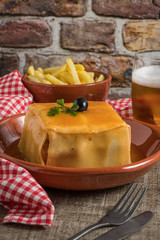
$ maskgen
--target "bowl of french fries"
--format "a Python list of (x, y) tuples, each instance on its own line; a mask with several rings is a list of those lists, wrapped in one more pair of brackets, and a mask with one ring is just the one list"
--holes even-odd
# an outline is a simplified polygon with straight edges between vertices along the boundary
[(109, 74), (98, 71), (94, 71), (90, 69), (85, 69), (82, 64), (74, 64), (71, 58), (67, 58), (65, 64), (61, 66), (56, 67), (52, 67), (43, 69), (44, 68), (39, 67), (35, 70), (34, 66), (29, 66), (27, 73), (22, 79), (22, 82), (24, 85), (33, 96), (33, 101), (42, 103), (49, 102), (55, 102), (59, 99), (64, 99), (65, 102), (72, 102), (78, 97), (83, 97), (90, 101), (104, 101), (107, 97), (109, 90), (111, 81), (111, 77)]

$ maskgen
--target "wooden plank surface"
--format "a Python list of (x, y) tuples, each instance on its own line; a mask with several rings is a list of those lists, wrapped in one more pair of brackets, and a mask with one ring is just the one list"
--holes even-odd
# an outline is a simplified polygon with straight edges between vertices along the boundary
[[(55, 208), (55, 216), (51, 227), (45, 227), (31, 226), (19, 224), (0, 224), (0, 240), (66, 240), (74, 234), (89, 225), (99, 220), (118, 200), (128, 187), (128, 185), (123, 186), (111, 189), (92, 191), (70, 191), (58, 190), (49, 188), (45, 188), (46, 191), (54, 204)], [(134, 216), (145, 211), (149, 211), (149, 210), (154, 212), (154, 217), (148, 225), (144, 228), (127, 239), (134, 240), (159, 240), (160, 238), (160, 169), (160, 162), (158, 162), (150, 172), (136, 180), (135, 183), (142, 184), (149, 187), (143, 199), (143, 202), (139, 206)], [(109, 229), (104, 228), (95, 231), (80, 239), (85, 240), (92, 240)], [(0, 207), (0, 222), (3, 218), (7, 213), (7, 209), (1, 206)]]

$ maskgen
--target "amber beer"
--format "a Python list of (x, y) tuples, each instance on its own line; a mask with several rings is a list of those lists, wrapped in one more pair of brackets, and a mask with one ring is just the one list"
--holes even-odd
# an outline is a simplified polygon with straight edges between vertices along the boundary
[(132, 77), (132, 96), (133, 114), (135, 119), (154, 124), (160, 125), (160, 65), (153, 65), (151, 66), (146, 66), (136, 69), (133, 70)]

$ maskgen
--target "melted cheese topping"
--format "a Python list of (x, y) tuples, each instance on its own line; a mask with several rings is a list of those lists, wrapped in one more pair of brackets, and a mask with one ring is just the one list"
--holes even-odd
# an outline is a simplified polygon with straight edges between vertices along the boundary
[[(62, 112), (58, 115), (53, 116), (47, 116), (48, 111), (52, 107), (59, 106), (55, 103), (37, 103), (31, 104), (29, 107), (29, 111), (33, 113), (32, 114), (37, 116), (41, 123), (43, 128), (51, 129), (52, 131), (62, 133), (74, 133), (95, 133), (113, 129), (118, 127), (121, 126), (125, 126), (127, 125), (108, 103), (104, 102), (89, 102), (87, 111), (85, 112), (78, 112), (77, 116), (72, 116), (68, 114), (66, 114)], [(71, 103), (67, 103), (65, 104), (67, 107), (71, 107), (72, 105)]]

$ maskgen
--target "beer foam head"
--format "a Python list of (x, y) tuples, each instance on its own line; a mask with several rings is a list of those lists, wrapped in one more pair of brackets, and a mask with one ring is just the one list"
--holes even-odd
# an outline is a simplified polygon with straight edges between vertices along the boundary
[(149, 87), (156, 88), (160, 88), (160, 66), (156, 65), (157, 66), (147, 66), (134, 70), (133, 69), (132, 77), (132, 81), (138, 84)]

